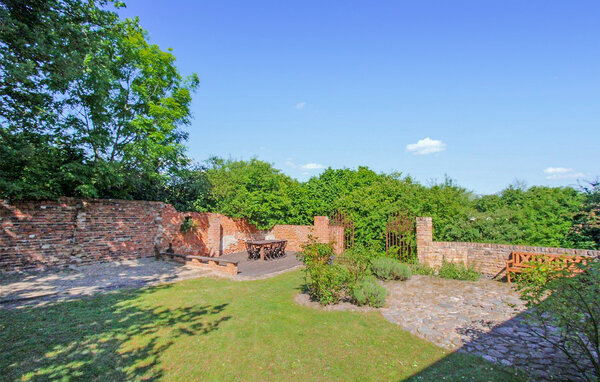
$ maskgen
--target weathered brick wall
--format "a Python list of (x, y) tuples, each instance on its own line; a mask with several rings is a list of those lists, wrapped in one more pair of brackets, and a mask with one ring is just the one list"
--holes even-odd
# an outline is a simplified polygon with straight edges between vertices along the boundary
[(313, 226), (303, 225), (304, 226), (296, 225), (277, 225), (264, 237), (267, 239), (274, 239), (287, 240), (288, 242), (286, 248), (287, 251), (302, 251), (302, 245), (307, 242), (308, 236), (313, 234)]
[[(271, 231), (262, 231), (246, 221), (212, 213), (178, 212), (173, 206), (159, 202), (111, 200), (93, 200), (64, 198), (58, 201), (28, 202), (11, 202), (0, 199), (0, 272), (32, 270), (155, 256), (155, 247), (165, 250), (170, 242), (177, 253), (192, 254), (204, 256), (217, 256), (246, 250), (244, 240), (271, 238), (288, 240), (287, 251), (299, 251), (312, 233), (322, 243), (335, 236), (326, 217), (315, 217), (315, 226), (276, 225)], [(181, 224), (188, 215), (197, 225), (195, 231), (184, 233), (180, 231)]]
[[(171, 243), (175, 252), (185, 254), (193, 254), (203, 256), (218, 256), (246, 250), (244, 240), (253, 239), (263, 239), (267, 233), (258, 229), (253, 225), (242, 219), (235, 219), (219, 214), (212, 213), (178, 212), (173, 206), (165, 204), (161, 216), (161, 225), (162, 231), (160, 243), (160, 248), (165, 249)], [(181, 225), (186, 217), (190, 217), (197, 225), (194, 231), (183, 233), (180, 230)]]
[(333, 242), (335, 251), (339, 254), (343, 252), (344, 246), (343, 227), (335, 226), (330, 226), (328, 217), (324, 216), (314, 216), (314, 226), (304, 225), (277, 225), (264, 236), (268, 239), (279, 239), (288, 241), (286, 250), (293, 251), (301, 251), (303, 245), (308, 241), (309, 236), (313, 236), (317, 242), (324, 243)]
[(45, 202), (16, 202), (0, 201), (0, 272), (19, 270), (29, 270), (87, 264), (104, 261), (152, 256), (158, 232), (156, 219), (163, 203), (108, 200), (87, 200), (64, 198), (59, 201)]
[(36, 203), (21, 203), (14, 205), (2, 200), (0, 207), (0, 271), (7, 271), (17, 269), (30, 269), (38, 264), (42, 266), (57, 266), (61, 264), (65, 255), (72, 251), (73, 233), (73, 228), (75, 224), (75, 206), (60, 202), (47, 203), (41, 206)]
[(483, 274), (490, 276), (503, 276), (506, 262), (512, 251), (517, 251), (550, 254), (564, 254), (580, 256), (600, 257), (600, 251), (594, 250), (574, 249), (498, 244), (462, 242), (433, 242), (433, 230), (432, 217), (419, 217), (416, 222), (417, 230), (417, 251), (420, 262), (433, 266), (440, 266), (443, 261), (458, 262), (470, 265)]

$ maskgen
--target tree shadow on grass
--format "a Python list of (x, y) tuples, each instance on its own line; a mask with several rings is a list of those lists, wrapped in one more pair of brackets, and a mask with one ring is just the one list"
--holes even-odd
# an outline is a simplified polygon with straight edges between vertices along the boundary
[(150, 304), (147, 299), (140, 299), (146, 294), (154, 293), (158, 290), (172, 288), (171, 284), (156, 287), (106, 294), (80, 300), (63, 302), (39, 308), (29, 308), (0, 312), (0, 380), (26, 380), (30, 381), (55, 380), (154, 380), (162, 378), (161, 355), (180, 338), (206, 335), (218, 329), (221, 323), (230, 319), (225, 313), (228, 304), (178, 307), (171, 309)]

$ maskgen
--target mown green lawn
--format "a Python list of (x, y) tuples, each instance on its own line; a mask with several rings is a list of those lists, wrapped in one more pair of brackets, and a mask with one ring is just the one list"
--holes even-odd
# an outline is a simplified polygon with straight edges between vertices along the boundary
[(302, 286), (302, 275), (297, 270), (268, 280), (238, 282), (222, 279), (203, 278), (150, 288), (122, 291), (35, 309), (0, 310), (0, 380), (76, 380), (91, 381), (154, 380), (180, 381), (203, 380), (234, 381), (242, 380), (259, 381), (319, 380), (356, 381), (397, 381), (412, 377), (416, 380), (507, 381), (524, 380), (510, 369), (501, 368), (476, 357), (449, 353), (390, 324), (377, 312), (361, 313), (320, 311), (296, 305), (292, 299)]

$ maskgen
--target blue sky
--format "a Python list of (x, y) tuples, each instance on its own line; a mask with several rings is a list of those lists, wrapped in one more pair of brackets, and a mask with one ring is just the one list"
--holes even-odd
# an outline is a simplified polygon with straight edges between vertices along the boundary
[(128, 0), (122, 16), (139, 16), (153, 43), (172, 49), (182, 74), (197, 73), (201, 82), (192, 105), (194, 119), (189, 130), (189, 155), (199, 162), (213, 155), (236, 159), (260, 158), (302, 181), (330, 166), (336, 168), (366, 165), (378, 172), (400, 171), (427, 185), (432, 179), (443, 180), (445, 173), (465, 187), (479, 193), (494, 193), (518, 179), (530, 185), (568, 185), (600, 175), (600, 1), (349, 1), (162, 1)]

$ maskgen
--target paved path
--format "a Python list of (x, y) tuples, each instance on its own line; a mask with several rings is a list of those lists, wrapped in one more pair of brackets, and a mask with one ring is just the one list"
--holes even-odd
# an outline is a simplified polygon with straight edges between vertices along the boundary
[(579, 375), (565, 356), (553, 349), (549, 343), (545, 343), (531, 334), (531, 330), (524, 320), (523, 313), (526, 309), (518, 294), (509, 284), (485, 279), (473, 282), (450, 280), (429, 276), (417, 276), (407, 281), (384, 283), (391, 294), (387, 299), (388, 307), (380, 309), (385, 318), (416, 335), (445, 348), (478, 355), (490, 361), (523, 368), (536, 380), (547, 380), (562, 375), (558, 380), (578, 380)]
[(235, 280), (249, 280), (270, 277), (294, 268), (302, 264), (297, 260), (294, 252), (289, 252), (286, 256), (280, 259), (267, 261), (255, 260), (248, 260), (246, 252), (222, 256), (226, 258), (239, 261), (239, 275), (231, 276), (220, 272), (192, 265), (183, 265), (179, 263), (170, 261), (158, 261), (153, 258), (103, 263), (78, 267), (25, 274), (0, 275), (0, 309), (7, 308), (16, 308), (26, 306), (39, 306), (55, 301), (76, 298), (113, 290), (159, 284), (206, 276), (229, 278)]
[(0, 308), (24, 306), (39, 306), (51, 301), (62, 300), (90, 295), (100, 292), (124, 288), (141, 287), (147, 285), (153, 285), (204, 276), (213, 275), (212, 271), (191, 266), (183, 266), (172, 262), (162, 261), (157, 261), (153, 258), (145, 258), (143, 259), (103, 263), (78, 267), (25, 274), (2, 275), (0, 281)]

